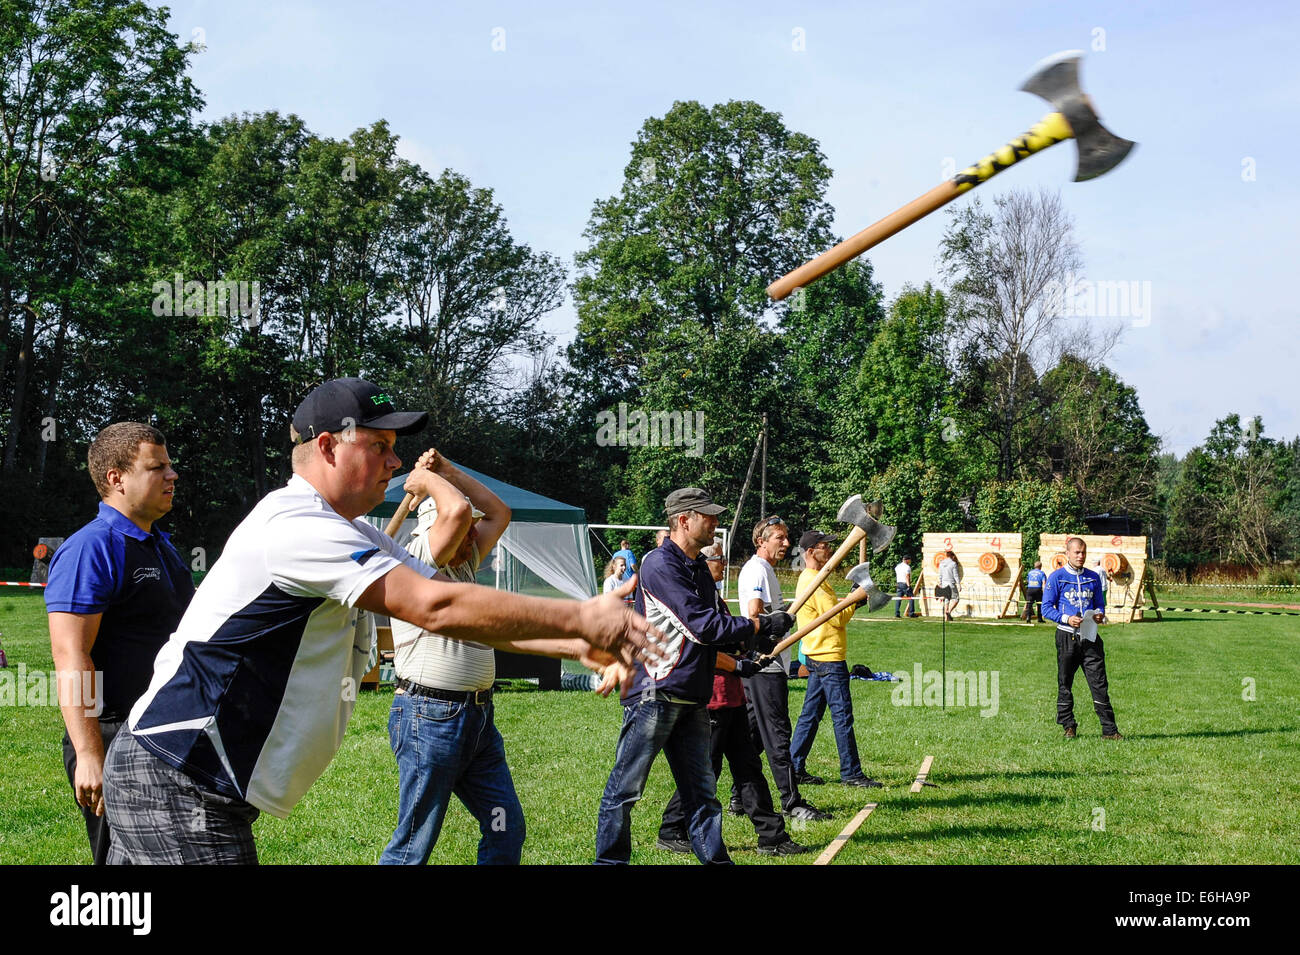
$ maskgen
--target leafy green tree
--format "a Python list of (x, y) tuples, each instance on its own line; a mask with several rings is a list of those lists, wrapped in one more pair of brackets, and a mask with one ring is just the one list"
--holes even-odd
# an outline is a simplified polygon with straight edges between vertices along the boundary
[(1044, 416), (1044, 433), (1040, 445), (1039, 473), (1045, 478), (1051, 474), (1051, 464), (1044, 455), (1047, 448), (1060, 449), (1065, 479), (1074, 486), (1085, 514), (1127, 513), (1150, 524), (1157, 516), (1158, 466), (1156, 455), (1159, 444), (1143, 416), (1136, 390), (1125, 384), (1105, 366), (1093, 367), (1075, 355), (1067, 354), (1042, 378), (1042, 385), (1051, 402)]
[[(788, 350), (779, 330), (768, 327), (766, 285), (830, 244), (830, 208), (822, 198), (830, 175), (815, 141), (786, 129), (779, 116), (751, 102), (732, 102), (706, 108), (695, 102), (678, 102), (665, 116), (648, 119), (637, 136), (619, 194), (596, 203), (585, 234), (590, 245), (576, 256), (579, 273), (574, 289), (580, 325), (568, 359), (588, 393), (587, 411), (594, 416), (627, 402), (632, 410), (704, 415), (704, 444), (602, 444), (592, 436), (602, 471), (620, 478), (613, 513), (647, 514), (673, 486), (701, 484), (723, 501), (738, 495), (764, 411), (768, 412), (771, 434), (768, 479), (770, 511), (799, 505), (792, 470), (806, 471), (808, 462), (787, 458)], [(858, 286), (854, 307), (875, 294), (868, 275), (859, 269), (842, 280)], [(821, 299), (812, 294), (797, 301), (813, 315), (826, 315)], [(787, 316), (785, 320), (806, 330), (806, 322)], [(840, 320), (850, 325), (859, 320), (841, 313)]]
[(981, 487), (974, 504), (977, 531), (987, 533), (1022, 533), (1022, 567), (1030, 568), (1038, 557), (1040, 534), (1082, 534), (1088, 531), (1082, 520), (1084, 514), (1077, 491), (1072, 485), (1057, 481), (1015, 480), (987, 482)]
[(1166, 553), (1171, 567), (1186, 567), (1211, 561), (1244, 562), (1256, 568), (1277, 559), (1292, 546), (1287, 537), (1284, 454), (1277, 442), (1263, 436), (1263, 425), (1258, 416), (1244, 426), (1234, 413), (1216, 422), (1204, 445), (1194, 448), (1186, 457), (1182, 477), (1171, 498)]

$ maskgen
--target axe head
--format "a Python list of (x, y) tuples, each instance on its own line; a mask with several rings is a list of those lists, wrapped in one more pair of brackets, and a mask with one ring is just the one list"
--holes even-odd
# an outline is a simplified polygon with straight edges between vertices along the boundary
[(864, 599), (868, 606), (869, 612), (873, 612), (888, 604), (892, 599), (891, 595), (883, 592), (876, 587), (869, 574), (869, 561), (857, 565), (849, 570), (844, 576), (854, 584), (856, 589), (864, 591), (865, 595)]
[(1081, 89), (1079, 82), (1079, 63), (1083, 54), (1079, 51), (1065, 51), (1041, 61), (1020, 89), (1041, 96), (1065, 117), (1077, 142), (1077, 167), (1075, 181), (1083, 181), (1101, 176), (1120, 163), (1136, 144), (1116, 136), (1103, 127), (1089, 98)]
[(882, 524), (876, 519), (882, 512), (882, 505), (878, 502), (864, 503), (860, 494), (847, 498), (837, 514), (838, 520), (855, 525), (863, 530), (870, 545), (875, 553), (884, 550), (892, 539), (896, 531), (896, 527)]

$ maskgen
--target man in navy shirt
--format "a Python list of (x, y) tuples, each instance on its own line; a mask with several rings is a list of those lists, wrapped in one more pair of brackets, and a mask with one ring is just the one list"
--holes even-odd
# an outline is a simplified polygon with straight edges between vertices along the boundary
[(70, 536), (52, 557), (45, 596), (54, 662), (59, 676), (60, 704), (66, 728), (63, 744), (65, 769), (84, 817), (95, 864), (105, 864), (111, 839), (102, 796), (103, 756), (134, 702), (148, 687), (155, 657), (177, 625), (194, 592), (191, 574), (166, 534), (153, 525), (171, 510), (177, 474), (171, 465), (163, 435), (151, 425), (121, 421), (104, 428), (93, 441), (88, 452), (89, 471), (101, 498), (97, 517)]
[(721, 508), (702, 489), (690, 487), (672, 491), (664, 503), (670, 526), (669, 539), (643, 558), (636, 593), (636, 608), (666, 636), (664, 659), (653, 665), (637, 664), (623, 701), (624, 715), (614, 763), (600, 803), (596, 852), (597, 864), (626, 864), (631, 856), (631, 809), (641, 797), (653, 763), (661, 749), (666, 754), (676, 784), (693, 851), (702, 863), (730, 864), (731, 860), (722, 839), (720, 806), (710, 754), (710, 724), (707, 706), (713, 692), (716, 646), (741, 643), (770, 651), (794, 621), (792, 615), (779, 611), (751, 619), (720, 612), (714, 582), (700, 551), (713, 542)]
[(1042, 610), (1043, 590), (1047, 576), (1042, 569), (1041, 561), (1036, 561), (1033, 568), (1027, 573), (1026, 600), (1024, 619), (1029, 623), (1034, 615), (1035, 603), (1038, 602), (1037, 615), (1038, 623), (1043, 621)]
[(1082, 666), (1105, 739), (1121, 740), (1109, 698), (1103, 644), (1095, 626), (1106, 622), (1104, 593), (1098, 574), (1085, 568), (1086, 544), (1080, 537), (1070, 537), (1066, 543), (1066, 564), (1048, 576), (1042, 603), (1042, 614), (1057, 624), (1056, 637), (1058, 664), (1058, 723), (1063, 726), (1065, 738), (1075, 739), (1077, 728), (1073, 712), (1072, 684), (1077, 670)]

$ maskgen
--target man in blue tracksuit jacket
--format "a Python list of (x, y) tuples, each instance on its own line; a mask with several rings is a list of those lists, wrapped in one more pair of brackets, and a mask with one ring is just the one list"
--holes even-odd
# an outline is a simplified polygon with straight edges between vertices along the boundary
[(771, 650), (793, 623), (793, 616), (780, 611), (760, 616), (758, 623), (746, 617), (725, 615), (717, 609), (715, 583), (699, 550), (712, 544), (722, 507), (714, 504), (707, 493), (699, 488), (681, 488), (668, 495), (665, 503), (670, 529), (670, 538), (643, 558), (636, 593), (636, 610), (652, 621), (666, 637), (666, 660), (650, 668), (638, 663), (623, 695), (623, 722), (613, 766), (600, 803), (596, 852), (597, 864), (625, 864), (631, 854), (631, 811), (643, 792), (653, 761), (661, 750), (665, 751), (681, 799), (693, 850), (701, 863), (731, 863), (722, 837), (721, 813), (710, 755), (710, 723), (706, 706), (712, 695), (717, 645), (744, 643), (762, 651)]
[(1043, 622), (1042, 610), (1043, 592), (1047, 576), (1041, 568), (1041, 561), (1036, 561), (1033, 568), (1027, 572), (1026, 601), (1024, 616), (1025, 622), (1030, 622), (1034, 616), (1035, 604), (1038, 603), (1037, 614), (1038, 622)]
[(1098, 634), (1087, 640), (1079, 635), (1086, 614), (1095, 617), (1098, 623), (1105, 623), (1105, 596), (1098, 574), (1083, 567), (1086, 560), (1086, 543), (1079, 537), (1070, 537), (1066, 543), (1066, 565), (1056, 570), (1048, 577), (1042, 601), (1042, 615), (1057, 624), (1056, 637), (1058, 663), (1058, 721), (1064, 728), (1066, 738), (1075, 738), (1077, 728), (1073, 712), (1072, 685), (1076, 671), (1082, 666), (1101, 725), (1103, 739), (1123, 739), (1117, 727), (1108, 694), (1103, 641)]

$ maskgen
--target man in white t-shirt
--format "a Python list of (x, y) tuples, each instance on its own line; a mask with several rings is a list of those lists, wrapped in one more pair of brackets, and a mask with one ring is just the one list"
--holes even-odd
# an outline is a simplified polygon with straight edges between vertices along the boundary
[[(495, 652), (491, 646), (473, 641), (449, 639), (394, 618), (393, 625), (396, 686), (389, 722), (389, 738), (399, 769), (398, 823), (379, 863), (426, 865), (439, 835), (453, 792), (478, 822), (481, 835), (478, 848), (478, 864), (519, 864), (525, 836), (525, 820), (506, 758), (504, 742), (494, 723)], [(490, 552), (510, 523), (511, 509), (484, 485), (430, 449), (415, 465), (430, 470), (432, 494), (418, 506), (416, 528), (408, 548), (411, 554), (455, 580), (473, 584), (483, 554)]]
[[(795, 770), (790, 750), (792, 728), (789, 714), (788, 679), (790, 652), (788, 648), (758, 673), (744, 681), (746, 702), (751, 734), (756, 749), (766, 752), (773, 779), (780, 794), (783, 813), (798, 821), (823, 821), (832, 817), (805, 801), (799, 789), (799, 783), (820, 784), (824, 781), (810, 774), (799, 777)], [(741, 614), (756, 620), (760, 614), (783, 609), (784, 603), (773, 564), (785, 557), (790, 545), (787, 526), (779, 516), (762, 519), (755, 525), (752, 537), (757, 553), (743, 565), (738, 577), (738, 592)], [(736, 809), (737, 797), (733, 791), (732, 812)]]
[[(341, 743), (361, 679), (371, 665), (373, 626), (358, 618), (361, 610), (390, 615), (453, 639), (477, 639), (503, 648), (575, 658), (604, 673), (603, 690), (613, 689), (633, 658), (659, 659), (658, 632), (624, 605), (620, 591), (582, 602), (527, 597), (447, 580), (360, 518), (383, 501), (388, 481), (401, 463), (392, 449), (397, 436), (422, 430), (428, 414), (396, 411), (390, 398), (369, 382), (351, 378), (328, 381), (309, 394), (293, 415), (293, 476), (285, 487), (266, 495), (236, 529), (155, 662), (152, 680), (104, 760), (104, 803), (116, 834), (109, 863), (255, 863), (252, 822), (262, 810), (284, 818), (330, 762)], [(415, 469), (407, 478), (407, 491), (430, 495), (429, 470)]]
[[(900, 619), (903, 598), (911, 598), (914, 594), (911, 584), (911, 558), (905, 556), (895, 568), (896, 578), (896, 590), (898, 598), (895, 602), (895, 617)], [(907, 617), (912, 618), (921, 616), (915, 611), (914, 600), (908, 600)]]

